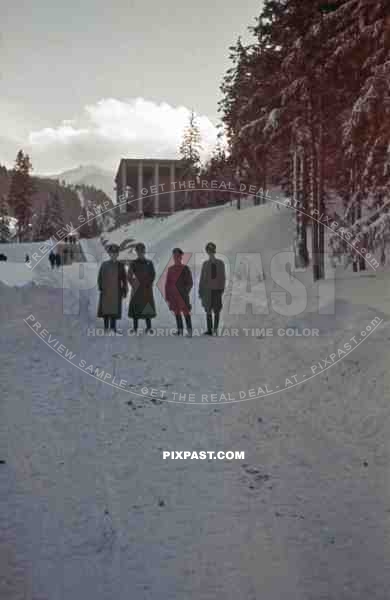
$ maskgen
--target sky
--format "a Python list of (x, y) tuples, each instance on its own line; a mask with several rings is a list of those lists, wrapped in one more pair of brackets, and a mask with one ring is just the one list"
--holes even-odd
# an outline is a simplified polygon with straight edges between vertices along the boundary
[(175, 158), (191, 108), (195, 111), (202, 134), (204, 156), (215, 146), (219, 88), (223, 76), (229, 65), (229, 48), (240, 34), (245, 41), (250, 39), (247, 28), (254, 23), (261, 10), (261, 0), (199, 0), (195, 3), (187, 0), (60, 0), (20, 0), (14, 3), (2, 1), (0, 10), (0, 164), (11, 166), (20, 147), (29, 152), (36, 173), (56, 173), (83, 164), (95, 164), (106, 169), (115, 170), (121, 157), (137, 158), (142, 156)]

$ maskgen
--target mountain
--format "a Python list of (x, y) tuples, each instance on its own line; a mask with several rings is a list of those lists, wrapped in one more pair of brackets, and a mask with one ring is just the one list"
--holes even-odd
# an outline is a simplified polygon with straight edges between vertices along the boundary
[(54, 175), (50, 175), (50, 178), (65, 182), (69, 185), (81, 185), (92, 186), (105, 192), (108, 197), (115, 202), (116, 198), (113, 188), (114, 184), (114, 174), (99, 167), (94, 165), (80, 165), (79, 167)]

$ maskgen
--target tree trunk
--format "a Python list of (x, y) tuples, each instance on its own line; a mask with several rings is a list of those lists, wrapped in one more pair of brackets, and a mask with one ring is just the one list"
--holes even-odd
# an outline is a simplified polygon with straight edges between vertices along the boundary
[(318, 242), (319, 248), (319, 278), (325, 278), (325, 227), (322, 221), (322, 216), (325, 212), (324, 193), (324, 167), (323, 144), (323, 134), (322, 111), (321, 107), (320, 114), (319, 136), (318, 153), (318, 185), (317, 189), (318, 195), (318, 204), (320, 215), (321, 215), (320, 220), (321, 221), (318, 225), (319, 231), (319, 238)]
[(305, 175), (305, 153), (303, 147), (300, 156), (300, 164), (298, 188), (298, 195), (299, 207), (302, 212), (300, 214), (300, 244), (299, 249), (302, 262), (305, 268), (307, 267), (310, 261), (307, 246), (307, 227), (305, 214), (307, 211), (307, 207), (305, 183), (306, 180)]
[(319, 247), (318, 212), (318, 195), (317, 190), (318, 176), (318, 172), (316, 156), (315, 129), (313, 117), (312, 100), (310, 97), (309, 104), (310, 143), (309, 155), (310, 173), (310, 189), (312, 224), (312, 259), (313, 277), (314, 281), (320, 280), (319, 251)]
[[(293, 153), (293, 203), (295, 207), (297, 205), (298, 193), (298, 153), (295, 145)], [(299, 212), (295, 210), (296, 230), (296, 239), (298, 243), (299, 241), (300, 230), (299, 223)]]
[[(356, 208), (356, 220), (357, 220), (361, 219), (362, 215), (361, 199), (360, 194), (358, 194)], [(358, 258), (359, 270), (360, 271), (365, 271), (366, 269), (366, 262), (364, 256), (360, 253)], [(364, 238), (363, 247), (367, 248), (367, 245), (368, 241), (367, 236), (364, 236)]]
[(264, 156), (263, 161), (263, 173), (262, 184), (263, 196), (261, 199), (261, 204), (265, 204), (266, 203), (267, 189), (267, 171), (268, 169), (267, 158), (268, 157)]

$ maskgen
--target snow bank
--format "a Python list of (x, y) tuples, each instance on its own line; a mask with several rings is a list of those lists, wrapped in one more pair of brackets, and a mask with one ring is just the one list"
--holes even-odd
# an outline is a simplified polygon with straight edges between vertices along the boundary
[(39, 253), (40, 256), (43, 253), (38, 249), (43, 247), (44, 242), (28, 242), (24, 243), (9, 243), (0, 245), (0, 252), (7, 256), (8, 262), (17, 263), (24, 263), (26, 254), (27, 254), (31, 257), (34, 252)]
[[(247, 237), (249, 232), (253, 231), (263, 220), (265, 215), (274, 213), (271, 205), (252, 206), (240, 211), (234, 206), (226, 205), (198, 210), (189, 210), (180, 212), (161, 220), (157, 218), (140, 221), (135, 221), (106, 234), (107, 240), (111, 243), (120, 244), (130, 239), (135, 243), (141, 241), (145, 243), (149, 252), (154, 252), (158, 249), (171, 250), (174, 244), (180, 245), (185, 252), (202, 253), (207, 242), (211, 240), (215, 242), (220, 253), (229, 252), (233, 246)], [(130, 248), (121, 253), (120, 258), (134, 258), (134, 251)], [(86, 251), (99, 245), (99, 240), (87, 240)]]
[(0, 265), (0, 283), (2, 282), (8, 286), (20, 286), (31, 285), (33, 278), (33, 273), (27, 266), (23, 261), (23, 263), (1, 262)]

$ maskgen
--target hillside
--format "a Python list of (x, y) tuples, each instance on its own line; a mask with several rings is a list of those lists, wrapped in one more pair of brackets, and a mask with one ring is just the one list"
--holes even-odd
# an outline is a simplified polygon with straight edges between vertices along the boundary
[[(91, 185), (80, 184), (74, 185), (61, 183), (59, 180), (46, 177), (33, 176), (34, 185), (36, 190), (33, 196), (33, 214), (39, 215), (44, 208), (47, 201), (50, 195), (57, 194), (63, 207), (64, 223), (71, 223), (75, 225), (79, 222), (78, 218), (86, 206), (102, 205), (105, 202), (109, 202), (109, 206), (113, 206), (111, 198), (106, 195), (104, 191), (97, 189)], [(11, 171), (0, 165), (0, 195), (7, 197), (11, 180)]]
[(50, 177), (64, 182), (69, 185), (83, 185), (101, 190), (112, 200), (114, 200), (114, 193), (113, 189), (114, 183), (114, 174), (104, 170), (94, 165), (81, 165), (77, 168), (65, 171), (57, 175), (51, 175)]

